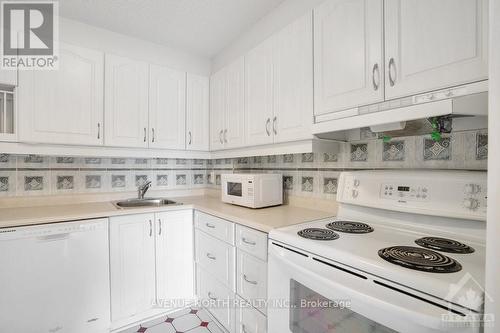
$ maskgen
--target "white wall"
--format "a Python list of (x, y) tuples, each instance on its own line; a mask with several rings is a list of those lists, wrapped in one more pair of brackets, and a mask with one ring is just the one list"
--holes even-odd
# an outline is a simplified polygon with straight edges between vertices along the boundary
[(215, 72), (256, 46), (274, 33), (280, 30), (293, 21), (325, 0), (285, 0), (282, 4), (269, 13), (248, 30), (235, 40), (221, 52), (212, 59), (212, 72)]
[(490, 333), (499, 332), (500, 328), (500, 244), (499, 240), (500, 234), (500, 156), (498, 153), (498, 147), (500, 147), (500, 2), (496, 0), (490, 2), (490, 52), (489, 59), (490, 63), (489, 82), (489, 131), (488, 146), (490, 147), (488, 159), (488, 205), (487, 228), (487, 247), (486, 270), (486, 292), (491, 298), (492, 303), (487, 300), (485, 313), (494, 315), (496, 319), (495, 327), (486, 328), (484, 331)]
[(64, 18), (60, 18), (59, 24), (59, 32), (61, 41), (85, 47), (96, 49), (115, 54), (146, 61), (155, 64), (162, 65), (200, 75), (209, 75), (211, 70), (211, 63), (210, 59), (200, 57), (178, 50), (131, 37)]

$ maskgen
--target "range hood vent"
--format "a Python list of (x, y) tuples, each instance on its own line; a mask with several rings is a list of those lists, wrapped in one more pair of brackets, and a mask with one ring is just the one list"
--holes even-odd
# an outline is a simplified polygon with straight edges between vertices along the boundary
[[(337, 117), (335, 113), (316, 117), (312, 132), (319, 137), (329, 137), (334, 132), (338, 132), (365, 127), (370, 127), (373, 132), (388, 134), (388, 133), (408, 136), (413, 135), (427, 134), (431, 132), (427, 119), (445, 116), (450, 119), (486, 117), (488, 113), (488, 93), (483, 90), (488, 88), (485, 81), (479, 89), (474, 89), (478, 83), (473, 84), (469, 87), (463, 87), (430, 93), (405, 98), (357, 108), (357, 115), (343, 118)], [(474, 90), (477, 93), (469, 93)]]

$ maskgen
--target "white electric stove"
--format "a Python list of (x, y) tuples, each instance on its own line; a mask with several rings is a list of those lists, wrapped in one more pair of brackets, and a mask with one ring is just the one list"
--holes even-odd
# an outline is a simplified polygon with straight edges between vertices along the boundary
[(486, 172), (430, 171), (358, 171), (342, 173), (339, 179), (337, 199), (340, 208), (336, 218), (310, 222), (271, 231), (269, 247), (269, 305), (268, 314), (269, 332), (292, 333), (355, 332), (481, 332), (483, 324), (485, 245), (486, 191)]

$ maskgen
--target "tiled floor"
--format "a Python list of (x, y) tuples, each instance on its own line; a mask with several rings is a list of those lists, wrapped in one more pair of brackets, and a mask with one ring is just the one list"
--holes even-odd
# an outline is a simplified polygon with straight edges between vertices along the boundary
[(138, 326), (130, 328), (120, 332), (121, 333), (188, 333), (223, 333), (223, 331), (216, 325), (208, 314), (206, 310), (194, 307), (185, 309), (179, 311), (142, 324)]

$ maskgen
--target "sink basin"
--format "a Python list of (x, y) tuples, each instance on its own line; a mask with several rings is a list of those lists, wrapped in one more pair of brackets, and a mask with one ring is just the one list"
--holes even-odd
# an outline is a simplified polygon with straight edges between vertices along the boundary
[(146, 198), (142, 199), (131, 199), (120, 201), (114, 203), (117, 207), (122, 208), (130, 208), (151, 207), (157, 207), (175, 205), (182, 205), (182, 203), (178, 203), (174, 201), (168, 199), (160, 198)]

